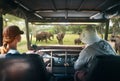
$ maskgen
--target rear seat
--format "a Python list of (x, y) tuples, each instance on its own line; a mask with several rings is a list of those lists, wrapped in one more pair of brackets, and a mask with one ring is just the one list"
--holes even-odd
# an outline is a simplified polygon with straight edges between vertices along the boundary
[(49, 75), (45, 67), (43, 60), (39, 55), (35, 54), (17, 54), (11, 55), (13, 54), (9, 54), (5, 56), (3, 58), (3, 55), (1, 59), (0, 57), (0, 81), (49, 81), (50, 79)]

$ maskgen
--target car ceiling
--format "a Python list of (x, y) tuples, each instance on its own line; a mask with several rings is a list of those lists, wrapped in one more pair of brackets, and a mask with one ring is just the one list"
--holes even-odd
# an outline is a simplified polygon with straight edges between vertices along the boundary
[(2, 3), (0, 4), (1, 12), (4, 14), (8, 13), (19, 17), (27, 19), (30, 22), (98, 22), (96, 21), (100, 22), (105, 21), (105, 20), (111, 18), (109, 17), (115, 16), (120, 14), (120, 0), (2, 0)]

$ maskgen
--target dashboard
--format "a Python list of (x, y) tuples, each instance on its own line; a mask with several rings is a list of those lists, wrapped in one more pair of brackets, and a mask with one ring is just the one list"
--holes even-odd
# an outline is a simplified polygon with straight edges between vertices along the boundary
[(53, 66), (74, 66), (74, 62), (77, 60), (78, 56), (79, 55), (74, 56), (76, 55), (67, 55), (67, 58), (64, 54), (63, 56), (53, 57)]
[(41, 54), (45, 63), (47, 70), (55, 75), (57, 74), (68, 75), (74, 74), (74, 64), (78, 57), (81, 50), (73, 50), (59, 49), (45, 49), (40, 51), (42, 51), (42, 54)]

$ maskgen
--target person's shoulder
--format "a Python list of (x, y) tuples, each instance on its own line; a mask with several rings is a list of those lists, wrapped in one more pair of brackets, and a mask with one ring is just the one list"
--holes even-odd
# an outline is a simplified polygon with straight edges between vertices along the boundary
[(110, 45), (107, 41), (102, 39), (102, 41), (101, 39), (98, 43), (99, 46), (105, 46), (106, 44), (106, 46), (109, 45)]
[(101, 50), (105, 52), (109, 52), (114, 50), (112, 48), (111, 45), (105, 40), (100, 40), (97, 45), (97, 47)]
[(84, 56), (86, 54), (95, 52), (94, 46), (95, 47), (97, 46), (90, 45), (88, 46), (81, 51), (81, 53), (84, 53)]
[(102, 39), (97, 42), (93, 43), (93, 44), (88, 46), (86, 49), (86, 50), (90, 51), (88, 50), (94, 51), (102, 49), (103, 50), (107, 49), (111, 46), (107, 43), (108, 42)]
[(19, 52), (17, 50), (11, 49), (6, 53), (15, 54), (19, 54)]
[(107, 41), (103, 39), (102, 39), (98, 42), (106, 42), (107, 44)]
[(92, 46), (98, 46), (96, 47), (101, 46), (109, 45), (109, 44), (106, 40), (100, 39), (100, 40), (96, 42), (91, 45), (90, 44), (90, 48)]

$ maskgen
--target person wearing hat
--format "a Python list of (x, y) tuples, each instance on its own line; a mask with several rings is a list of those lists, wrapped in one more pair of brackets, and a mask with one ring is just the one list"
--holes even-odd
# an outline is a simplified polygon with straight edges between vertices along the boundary
[(25, 33), (23, 31), (19, 29), (19, 27), (15, 25), (10, 25), (12, 26), (5, 27), (3, 31), (3, 46), (0, 47), (0, 53), (3, 54), (12, 53), (10, 54), (15, 54), (19, 53), (17, 50), (17, 46), (18, 42), (22, 41), (21, 40), (21, 34)]
[(89, 68), (88, 65), (89, 67), (90, 63), (96, 55), (116, 55), (116, 52), (115, 51), (108, 42), (102, 39), (101, 39), (97, 33), (96, 28), (92, 25), (88, 25), (87, 27), (83, 28), (83, 30), (81, 34), (81, 41), (86, 44), (86, 47), (81, 51), (77, 60), (74, 65), (74, 68), (76, 72), (75, 75), (76, 78), (74, 79), (77, 81), (85, 81), (85, 76)]

